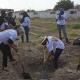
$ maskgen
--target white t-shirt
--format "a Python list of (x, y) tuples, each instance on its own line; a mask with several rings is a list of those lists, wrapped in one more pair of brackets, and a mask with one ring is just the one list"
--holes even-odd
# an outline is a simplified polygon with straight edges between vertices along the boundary
[(24, 20), (25, 21), (21, 24), (23, 27), (28, 26), (29, 28), (30, 24), (30, 18), (29, 17), (25, 17)]
[(46, 45), (47, 48), (50, 53), (52, 50), (55, 52), (56, 48), (63, 49), (64, 49), (64, 43), (59, 39), (53, 39), (52, 37), (48, 37), (48, 41)]
[(62, 19), (63, 20), (59, 19), (59, 15), (56, 16), (57, 24), (60, 25), (65, 25), (66, 23), (66, 19), (65, 15), (61, 15)]
[(17, 31), (13, 29), (9, 29), (5, 30), (1, 32), (0, 33), (0, 43), (3, 42), (3, 43), (7, 42), (8, 39), (10, 39), (14, 41), (15, 39), (16, 41), (17, 35)]

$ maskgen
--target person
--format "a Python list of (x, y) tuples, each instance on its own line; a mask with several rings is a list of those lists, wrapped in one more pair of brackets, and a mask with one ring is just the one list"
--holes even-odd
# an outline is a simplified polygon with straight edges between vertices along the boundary
[(4, 31), (3, 30), (9, 29), (9, 26), (7, 22), (3, 22), (0, 26), (0, 31)]
[(28, 13), (24, 11), (22, 14), (23, 16), (20, 22), (21, 22), (21, 26), (24, 28), (26, 37), (26, 41), (29, 42), (29, 30), (30, 22), (30, 18), (28, 14), (26, 14)]
[(12, 27), (16, 26), (15, 18), (13, 16), (13, 12), (8, 12), (7, 19), (9, 26)]
[(64, 49), (64, 43), (59, 39), (55, 37), (50, 36), (46, 36), (42, 42), (41, 45), (42, 43), (43, 47), (47, 48), (48, 52), (49, 53), (47, 58), (44, 62), (50, 61), (49, 60), (51, 56), (53, 58), (54, 68), (56, 68), (57, 70), (58, 66), (58, 62), (59, 58), (62, 53), (62, 52)]
[(3, 10), (1, 11), (0, 22), (0, 29), (1, 31), (9, 28), (8, 26), (7, 17), (6, 18), (7, 15), (5, 10)]
[[(75, 46), (75, 45), (79, 47), (80, 47), (80, 37), (76, 38), (73, 40), (73, 46)], [(79, 62), (78, 60), (77, 70), (80, 70), (80, 55), (79, 57)]]
[(8, 29), (6, 30), (5, 30), (1, 32), (0, 33), (0, 49), (3, 55), (2, 68), (2, 70), (6, 70), (7, 67), (8, 59), (11, 61), (15, 61), (15, 60), (12, 55), (11, 52), (11, 48), (13, 48), (17, 53), (17, 47), (14, 43), (14, 42), (17, 38), (17, 31), (13, 29)]
[(57, 26), (59, 35), (59, 37), (62, 41), (62, 38), (61, 31), (63, 31), (64, 37), (66, 41), (66, 43), (69, 43), (69, 40), (67, 35), (66, 26), (66, 22), (67, 18), (64, 13), (64, 9), (61, 8), (59, 12), (56, 17)]
[(23, 27), (19, 25), (15, 26), (18, 28), (16, 29), (18, 32), (21, 39), (22, 43), (24, 42), (24, 34), (25, 32)]
[(1, 10), (1, 16), (0, 17), (2, 17), (4, 21), (5, 21), (5, 20), (7, 17), (6, 11), (5, 10)]

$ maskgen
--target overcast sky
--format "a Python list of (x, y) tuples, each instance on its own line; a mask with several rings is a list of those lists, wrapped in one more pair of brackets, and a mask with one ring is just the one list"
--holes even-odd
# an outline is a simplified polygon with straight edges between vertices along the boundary
[[(53, 8), (59, 0), (0, 0), (0, 8), (5, 8), (17, 10), (25, 10), (29, 9), (40, 10), (53, 9)], [(74, 1), (75, 5), (78, 4), (80, 4), (80, 0), (72, 0), (70, 1)]]

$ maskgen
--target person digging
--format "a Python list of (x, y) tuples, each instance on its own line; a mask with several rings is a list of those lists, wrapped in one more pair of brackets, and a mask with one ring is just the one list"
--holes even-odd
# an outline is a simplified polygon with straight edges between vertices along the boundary
[(47, 59), (44, 60), (44, 64), (45, 63), (51, 59), (53, 60), (53, 64), (55, 69), (59, 68), (58, 67), (58, 62), (59, 58), (62, 53), (64, 49), (64, 43), (59, 39), (55, 37), (49, 36), (45, 36), (47, 37), (44, 37), (43, 41), (41, 42), (43, 43), (41, 43), (45, 50), (46, 48), (48, 51), (48, 55)]
[(7, 66), (8, 60), (9, 58), (10, 62), (16, 61), (15, 60), (12, 55), (11, 52), (11, 48), (12, 48), (17, 52), (18, 49), (17, 48), (16, 44), (14, 42), (17, 38), (17, 31), (13, 29), (8, 29), (6, 30), (5, 30), (1, 32), (0, 33), (0, 49), (2, 53), (3, 57), (2, 66), (2, 70), (8, 71), (7, 70)]

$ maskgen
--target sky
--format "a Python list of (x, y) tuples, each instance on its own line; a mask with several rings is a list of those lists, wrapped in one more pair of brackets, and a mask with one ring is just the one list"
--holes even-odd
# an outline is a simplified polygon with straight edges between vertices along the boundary
[[(0, 0), (0, 8), (14, 9), (15, 11), (22, 10), (29, 10), (27, 9), (33, 10), (31, 9), (35, 10), (39, 10), (37, 11), (49, 9), (53, 9), (53, 8), (59, 0)], [(80, 4), (80, 0), (72, 0), (70, 1), (74, 1), (75, 6), (76, 4)]]

